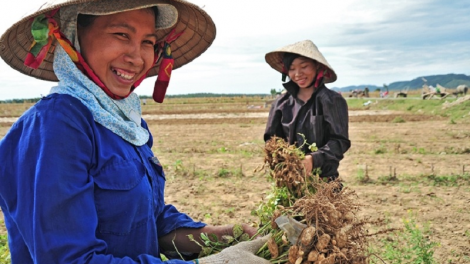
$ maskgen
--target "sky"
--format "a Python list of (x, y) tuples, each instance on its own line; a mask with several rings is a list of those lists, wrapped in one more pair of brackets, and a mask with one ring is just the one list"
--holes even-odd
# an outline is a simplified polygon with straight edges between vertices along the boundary
[[(207, 51), (190, 63), (173, 71), (167, 94), (210, 93), (269, 94), (271, 89), (282, 90), (281, 75), (269, 66), (264, 59), (265, 54), (292, 43), (308, 39), (315, 43), (338, 76), (337, 82), (326, 85), (330, 88), (357, 85), (381, 85), (399, 81), (407, 81), (423, 76), (453, 73), (470, 75), (470, 1), (458, 0), (330, 0), (326, 1), (312, 0), (239, 0), (235, 1), (221, 0), (190, 0), (208, 13), (215, 23), (217, 31), (216, 39)], [(34, 98), (47, 94), (54, 83), (36, 79), (17, 72), (0, 59), (0, 100), (20, 98)], [(19, 0), (17, 5), (4, 5), (0, 10), (0, 34), (29, 11), (25, 6), (32, 7), (44, 2), (39, 0)], [(151, 95), (156, 76), (145, 80), (135, 91), (140, 95)]]

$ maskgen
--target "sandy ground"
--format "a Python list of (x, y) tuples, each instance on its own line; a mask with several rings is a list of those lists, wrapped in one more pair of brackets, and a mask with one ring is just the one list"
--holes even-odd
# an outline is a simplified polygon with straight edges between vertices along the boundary
[[(340, 173), (347, 187), (355, 190), (363, 206), (361, 215), (388, 218), (392, 225), (399, 226), (403, 219), (414, 213), (419, 224), (430, 224), (430, 240), (439, 243), (434, 255), (439, 263), (470, 263), (470, 213), (467, 207), (470, 201), (470, 185), (468, 180), (449, 186), (434, 186), (427, 178), (431, 175), (470, 175), (470, 122), (451, 124), (448, 119), (388, 112), (365, 112), (350, 115), (350, 136), (352, 144), (340, 166)], [(152, 118), (148, 115), (149, 125), (154, 137), (154, 151), (164, 165), (167, 176), (166, 201), (192, 217), (210, 224), (247, 223), (256, 224), (256, 217), (250, 214), (270, 191), (270, 184), (261, 172), (253, 172), (263, 164), (262, 141), (267, 109), (239, 114), (219, 113), (213, 110), (198, 114), (198, 118), (191, 116), (180, 116), (176, 113), (166, 113), (170, 118)], [(403, 123), (391, 122), (398, 116), (404, 119)], [(5, 134), (7, 126), (0, 126), (1, 137)], [(370, 179), (367, 184), (360, 181), (366, 176)], [(397, 181), (388, 180), (392, 175)]]
[[(410, 116), (394, 113), (376, 113), (372, 115), (351, 116), (350, 128), (351, 148), (340, 165), (340, 173), (347, 187), (355, 190), (363, 207), (361, 212), (362, 216), (382, 217), (390, 221), (392, 226), (401, 227), (403, 219), (408, 219), (413, 215), (420, 226), (430, 225), (430, 240), (440, 244), (435, 249), (434, 257), (441, 263), (470, 263), (470, 212), (466, 209), (470, 199), (470, 188), (468, 180), (452, 186), (433, 186), (433, 182), (426, 179), (431, 175), (470, 175), (470, 169), (470, 124), (466, 123), (450, 124), (448, 119), (423, 116)], [(167, 202), (175, 205), (182, 211), (199, 220), (212, 224), (239, 223), (254, 223), (258, 219), (250, 214), (270, 190), (270, 184), (262, 174), (252, 171), (262, 165), (262, 136), (265, 120), (261, 118), (255, 119), (232, 118), (220, 120), (181, 120), (171, 124), (164, 120), (149, 123), (157, 139), (155, 151), (162, 161), (167, 164)], [(223, 177), (217, 175), (221, 168), (234, 171), (233, 175)], [(366, 175), (370, 178), (370, 183), (361, 183), (360, 178)], [(403, 123), (392, 123), (398, 115), (404, 119)], [(185, 171), (186, 176), (175, 176), (178, 172)], [(210, 175), (199, 174), (203, 171), (213, 171)], [(392, 177), (398, 178), (397, 182), (385, 180)], [(252, 155), (238, 155), (245, 150)], [(219, 151), (226, 147), (226, 152)], [(176, 163), (182, 165), (177, 169)], [(241, 170), (243, 175), (237, 174)]]

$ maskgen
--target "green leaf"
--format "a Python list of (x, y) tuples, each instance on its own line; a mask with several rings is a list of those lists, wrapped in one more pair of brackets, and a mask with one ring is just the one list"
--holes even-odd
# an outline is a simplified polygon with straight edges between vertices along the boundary
[(243, 232), (243, 227), (240, 225), (237, 224), (233, 226), (233, 236), (237, 239), (242, 235), (244, 231)]
[(228, 235), (224, 235), (223, 237), (222, 235), (222, 239), (225, 243), (229, 244), (231, 243), (236, 239), (232, 236)]
[(242, 241), (248, 241), (250, 240), (250, 236), (246, 233), (245, 233), (241, 235), (239, 239), (240, 243)]
[(213, 242), (218, 242), (218, 238), (217, 235), (211, 233), (210, 235), (209, 233), (209, 240)]
[(203, 257), (211, 255), (213, 251), (212, 248), (208, 247), (203, 247), (199, 254), (199, 257)]

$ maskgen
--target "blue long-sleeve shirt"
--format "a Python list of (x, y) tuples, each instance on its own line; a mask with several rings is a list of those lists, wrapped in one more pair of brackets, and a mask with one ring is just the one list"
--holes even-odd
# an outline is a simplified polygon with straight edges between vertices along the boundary
[[(94, 121), (91, 112), (78, 100), (68, 95), (53, 94), (42, 99), (19, 119), (0, 142), (0, 205), (4, 214), (13, 264), (87, 263), (92, 264), (119, 263), (162, 263), (158, 238), (180, 227), (202, 228), (204, 223), (194, 221), (171, 205), (164, 205), (165, 175), (158, 160), (151, 151), (153, 140), (151, 136), (146, 146), (134, 146)], [(193, 263), (180, 260), (170, 260), (165, 263)], [(142, 120), (142, 126), (148, 129), (146, 123)]]

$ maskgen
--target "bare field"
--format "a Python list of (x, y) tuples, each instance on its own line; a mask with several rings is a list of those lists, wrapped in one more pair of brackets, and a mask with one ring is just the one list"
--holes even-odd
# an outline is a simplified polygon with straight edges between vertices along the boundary
[[(352, 144), (340, 166), (340, 174), (347, 187), (356, 191), (358, 198), (363, 205), (362, 214), (389, 219), (391, 226), (400, 226), (402, 220), (412, 212), (416, 214), (417, 222), (423, 225), (429, 223), (431, 232), (429, 238), (438, 244), (434, 256), (439, 263), (470, 263), (470, 213), (467, 207), (470, 201), (470, 122), (451, 122), (444, 117), (412, 114), (393, 111), (351, 110), (350, 123), (350, 137)], [(258, 219), (250, 214), (262, 200), (270, 189), (270, 184), (262, 172), (254, 172), (263, 165), (263, 134), (268, 109), (247, 101), (242, 103), (180, 104), (164, 104), (160, 107), (148, 105), (142, 108), (154, 137), (154, 151), (164, 165), (167, 179), (166, 201), (192, 217), (210, 224), (253, 223)], [(10, 125), (0, 125), (0, 138), (4, 136)]]
[[(429, 178), (433, 175), (470, 175), (470, 123), (450, 124), (448, 119), (433, 116), (411, 115), (390, 112), (382, 115), (379, 110), (375, 115), (359, 115), (350, 117), (350, 137), (353, 143), (340, 166), (340, 174), (348, 187), (354, 189), (363, 205), (362, 215), (388, 218), (392, 226), (400, 226), (403, 220), (413, 213), (421, 225), (429, 223), (431, 231), (430, 239), (438, 244), (434, 256), (439, 263), (470, 263), (470, 213), (467, 209), (470, 199), (470, 188), (468, 180), (445, 186)], [(250, 215), (270, 189), (270, 185), (263, 174), (253, 172), (263, 164), (262, 139), (266, 118), (260, 118), (153, 120), (149, 124), (155, 138), (154, 151), (166, 166), (167, 178), (166, 200), (196, 219), (212, 224), (255, 222), (257, 217)], [(391, 122), (401, 116), (403, 123)], [(362, 180), (366, 173), (369, 178), (368, 182)]]

